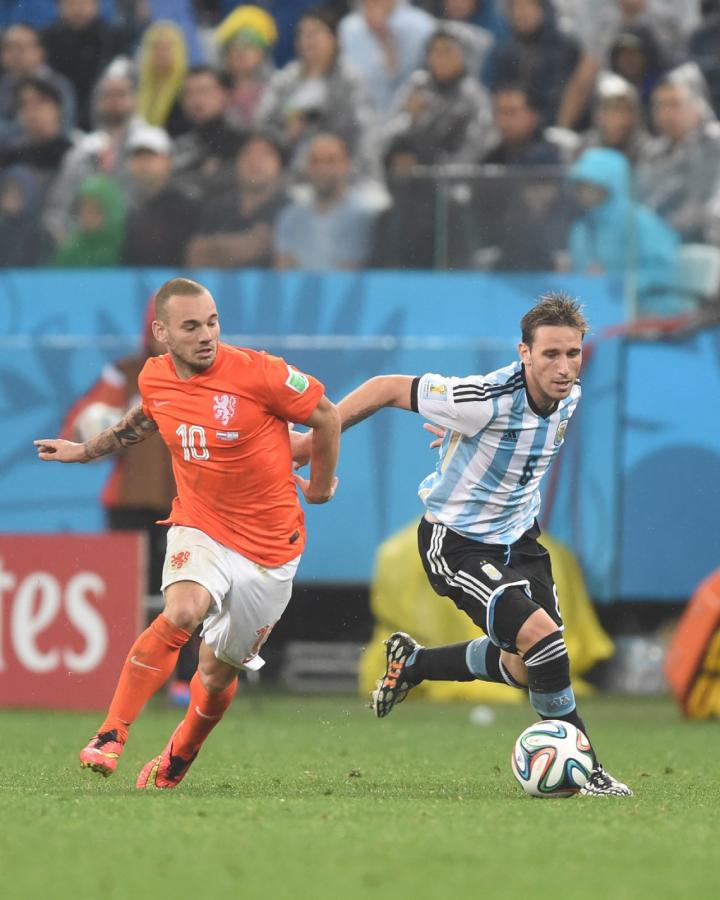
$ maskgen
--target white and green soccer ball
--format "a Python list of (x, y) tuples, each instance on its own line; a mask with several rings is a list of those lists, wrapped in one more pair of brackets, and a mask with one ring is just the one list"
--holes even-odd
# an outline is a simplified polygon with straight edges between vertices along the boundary
[(512, 767), (513, 773), (525, 792), (531, 796), (543, 798), (569, 797), (577, 793), (589, 778), (593, 765), (593, 755), (590, 743), (584, 733), (568, 722), (557, 720), (542, 720), (525, 729), (516, 740), (512, 755)]
[(123, 418), (125, 410), (97, 401), (91, 403), (82, 409), (73, 422), (74, 437), (81, 442), (87, 441), (106, 429), (115, 425)]

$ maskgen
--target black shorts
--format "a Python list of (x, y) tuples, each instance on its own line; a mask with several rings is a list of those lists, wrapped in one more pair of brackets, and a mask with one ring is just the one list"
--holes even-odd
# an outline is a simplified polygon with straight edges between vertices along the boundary
[(465, 612), (488, 636), (492, 642), (503, 649), (515, 651), (515, 638), (523, 623), (539, 608), (543, 608), (562, 631), (563, 626), (548, 551), (536, 540), (541, 531), (536, 524), (512, 545), (495, 545), (478, 542), (460, 535), (443, 525), (431, 523), (423, 517), (418, 528), (418, 545), (424, 568), (434, 590), (440, 595), (450, 597), (458, 608)]

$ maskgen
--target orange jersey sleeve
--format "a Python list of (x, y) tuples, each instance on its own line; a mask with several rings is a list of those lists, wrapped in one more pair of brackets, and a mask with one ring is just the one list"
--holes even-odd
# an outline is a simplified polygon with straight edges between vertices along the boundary
[(293, 477), (288, 422), (305, 422), (322, 398), (324, 386), (311, 376), (294, 369), (283, 360), (261, 352), (219, 345), (217, 358), (209, 369), (184, 381), (178, 378), (169, 355), (148, 359), (139, 379), (144, 412), (157, 423), (161, 435), (170, 450), (178, 493), (167, 522), (198, 528), (214, 539), (262, 565), (279, 566), (301, 554), (305, 543), (304, 518)]

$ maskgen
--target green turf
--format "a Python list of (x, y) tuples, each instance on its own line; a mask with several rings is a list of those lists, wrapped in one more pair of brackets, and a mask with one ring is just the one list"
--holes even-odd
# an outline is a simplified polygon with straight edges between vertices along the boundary
[(636, 788), (635, 799), (581, 798), (542, 801), (525, 798), (510, 773), (509, 758), (513, 739), (531, 720), (524, 707), (495, 707), (496, 721), (488, 726), (472, 725), (468, 706), (408, 703), (379, 723), (357, 698), (301, 698), (244, 692), (212, 737), (181, 787), (173, 792), (138, 792), (133, 787), (137, 769), (163, 746), (179, 713), (157, 706), (138, 721), (117, 775), (107, 780), (78, 768), (75, 754), (97, 724), (96, 716), (0, 711), (0, 897), (104, 900), (247, 898), (266, 900), (289, 897), (342, 900), (361, 898), (506, 898), (612, 900), (715, 897), (720, 895), (720, 794), (717, 771), (720, 742), (717, 723), (684, 723), (669, 702), (604, 698), (584, 703), (583, 712), (608, 768)]

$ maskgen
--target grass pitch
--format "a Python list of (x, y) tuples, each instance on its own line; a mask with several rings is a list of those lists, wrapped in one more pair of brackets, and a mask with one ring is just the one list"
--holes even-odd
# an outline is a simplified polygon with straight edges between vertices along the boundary
[(718, 896), (720, 865), (720, 790), (717, 773), (720, 738), (717, 723), (684, 723), (669, 702), (604, 698), (583, 702), (583, 714), (607, 768), (635, 788), (634, 799), (582, 798), (543, 801), (526, 798), (512, 777), (509, 761), (513, 739), (533, 719), (527, 709), (496, 707), (494, 724), (472, 725), (468, 705), (433, 706), (410, 700), (384, 721), (376, 721), (358, 698), (303, 698), (244, 691), (210, 739), (182, 785), (174, 792), (139, 792), (133, 788), (138, 769), (164, 745), (180, 713), (157, 704), (139, 719), (117, 774), (108, 780), (78, 768), (76, 754), (99, 722), (95, 715), (0, 711), (0, 895), (6, 900), (113, 900), (241, 898), (318, 900), (496, 898), (635, 900)]

